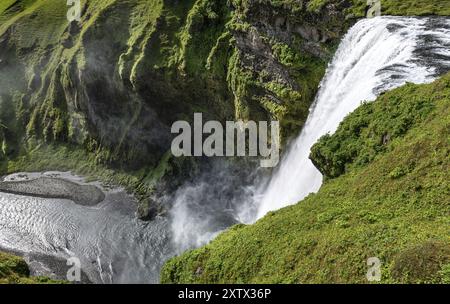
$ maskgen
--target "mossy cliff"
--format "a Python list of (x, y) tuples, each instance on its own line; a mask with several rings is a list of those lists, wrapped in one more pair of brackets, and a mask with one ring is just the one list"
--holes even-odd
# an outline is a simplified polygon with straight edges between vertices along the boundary
[(350, 23), (344, 21), (347, 1), (338, 1), (315, 12), (308, 10), (307, 2), (255, 1), (215, 1), (134, 0), (130, 1), (102, 0), (82, 1), (81, 22), (68, 22), (66, 16), (68, 6), (58, 0), (5, 1), (0, 10), (0, 66), (2, 95), (2, 128), (3, 156), (9, 157), (19, 153), (24, 139), (27, 144), (38, 141), (74, 143), (96, 153), (99, 161), (126, 164), (131, 167), (147, 163), (154, 166), (168, 149), (170, 141), (170, 125), (178, 119), (192, 120), (192, 112), (203, 112), (207, 117), (220, 120), (253, 119), (281, 119), (285, 136), (298, 130), (304, 120), (320, 79), (338, 41)]
[(0, 284), (39, 284), (62, 283), (43, 277), (30, 277), (30, 271), (27, 264), (22, 258), (9, 254), (0, 252)]
[(440, 80), (428, 85), (414, 85), (410, 84), (385, 94), (372, 103), (365, 104), (345, 119), (341, 124), (336, 134), (322, 138), (314, 147), (311, 157), (328, 179), (317, 194), (311, 195), (298, 204), (270, 213), (253, 225), (248, 226), (240, 225), (232, 228), (204, 247), (184, 254), (167, 262), (162, 272), (162, 282), (170, 283), (366, 283), (367, 261), (370, 257), (380, 258), (382, 283), (418, 283), (425, 282), (450, 283), (450, 205), (449, 200), (450, 190), (448, 182), (450, 178), (450, 73)]
[[(301, 129), (321, 78), (343, 34), (359, 18), (364, 16), (366, 8), (365, 0), (103, 0), (81, 0), (81, 22), (67, 22), (67, 2), (59, 0), (0, 0), (0, 174), (25, 170), (70, 170), (124, 185), (138, 194), (142, 202), (142, 215), (146, 216), (153, 207), (153, 192), (174, 189), (181, 180), (195, 174), (196, 164), (192, 159), (174, 159), (170, 154), (170, 125), (178, 119), (191, 120), (194, 112), (203, 112), (206, 119), (225, 120), (250, 119), (257, 120), (280, 119), (284, 139)], [(450, 14), (449, 0), (382, 0), (382, 14), (408, 15)], [(337, 165), (323, 149), (317, 159), (330, 174), (341, 174), (352, 166)]]

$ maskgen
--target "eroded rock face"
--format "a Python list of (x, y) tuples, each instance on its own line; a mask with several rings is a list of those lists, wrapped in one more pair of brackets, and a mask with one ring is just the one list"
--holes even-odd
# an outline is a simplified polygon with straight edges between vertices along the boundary
[(238, 119), (268, 120), (277, 119), (282, 120), (283, 134), (287, 136), (300, 128), (337, 39), (341, 36), (347, 25), (342, 22), (347, 1), (338, 1), (315, 12), (309, 12), (307, 0), (281, 6), (268, 1), (171, 1), (167, 0), (135, 1), (94, 0), (83, 5), (81, 22), (68, 22), (66, 18), (67, 6), (59, 1), (38, 1), (32, 6), (19, 2), (0, 14), (0, 86), (8, 88), (8, 92), (1, 92), (2, 103), (10, 102), (21, 109), (21, 115), (13, 121), (6, 121), (8, 130), (14, 129), (14, 135), (3, 129), (2, 141), (9, 145), (19, 145), (11, 139), (17, 135), (49, 141), (74, 142), (98, 153), (101, 159), (137, 167), (143, 163), (156, 164), (171, 144), (170, 126), (175, 120), (191, 118), (193, 112), (203, 112), (207, 119), (227, 120)]
[(319, 82), (322, 77), (327, 63), (331, 59), (336, 44), (347, 28), (354, 21), (350, 19), (346, 21), (345, 12), (350, 5), (350, 1), (336, 1), (316, 11), (310, 9), (308, 1), (300, 1), (290, 4), (276, 5), (269, 1), (257, 1), (249, 0), (235, 10), (234, 23), (231, 28), (238, 59), (238, 69), (235, 69), (234, 74), (252, 79), (243, 84), (239, 82), (237, 88), (233, 91), (238, 105), (237, 111), (239, 118), (254, 117), (275, 118), (281, 121), (284, 138), (296, 133), (300, 130), (307, 115), (309, 107), (315, 95)]

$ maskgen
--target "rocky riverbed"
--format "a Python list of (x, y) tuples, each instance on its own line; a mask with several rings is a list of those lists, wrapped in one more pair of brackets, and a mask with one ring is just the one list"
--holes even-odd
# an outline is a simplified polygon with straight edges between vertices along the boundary
[(167, 219), (158, 216), (150, 222), (141, 221), (136, 217), (137, 201), (121, 188), (107, 187), (97, 182), (86, 182), (84, 178), (65, 172), (44, 172), (42, 173), (19, 173), (3, 177), (0, 186), (0, 250), (23, 256), (29, 265), (32, 275), (41, 275), (64, 280), (71, 266), (66, 264), (69, 258), (79, 258), (81, 265), (81, 283), (155, 283), (159, 281), (159, 271), (163, 262), (172, 255), (168, 236)]

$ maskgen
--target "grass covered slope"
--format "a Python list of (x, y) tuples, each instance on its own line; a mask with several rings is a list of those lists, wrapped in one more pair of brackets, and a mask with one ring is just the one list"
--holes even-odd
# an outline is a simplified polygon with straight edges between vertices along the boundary
[(30, 271), (27, 264), (22, 258), (12, 255), (0, 252), (0, 284), (39, 284), (58, 283), (62, 283), (55, 281), (42, 277), (30, 277)]
[(382, 283), (418, 283), (425, 282), (450, 283), (450, 277), (450, 153), (450, 73), (441, 79), (429, 85), (414, 85), (410, 84), (383, 95), (374, 103), (366, 104), (346, 118), (335, 135), (324, 137), (314, 148), (313, 158), (321, 156), (321, 160), (315, 159), (329, 177), (319, 192), (292, 206), (270, 213), (253, 225), (247, 226), (239, 225), (222, 234), (207, 246), (186, 253), (167, 262), (162, 271), (162, 283), (366, 283), (367, 261), (368, 257), (378, 257), (382, 263)]

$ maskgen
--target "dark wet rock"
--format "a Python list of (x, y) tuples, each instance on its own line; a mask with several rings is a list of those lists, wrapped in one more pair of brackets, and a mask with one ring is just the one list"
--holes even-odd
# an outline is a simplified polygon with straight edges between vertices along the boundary
[(23, 181), (8, 181), (0, 182), (0, 192), (10, 193), (14, 194), (47, 198), (66, 199), (71, 200), (78, 204), (86, 206), (94, 206), (104, 200), (105, 196), (103, 192), (97, 187), (93, 185), (81, 185), (71, 181), (57, 178), (40, 177), (35, 179)]
[(155, 217), (161, 213), (161, 206), (154, 200), (150, 198), (147, 198), (139, 202), (137, 209), (136, 214), (138, 218), (144, 221), (150, 221), (154, 219)]

